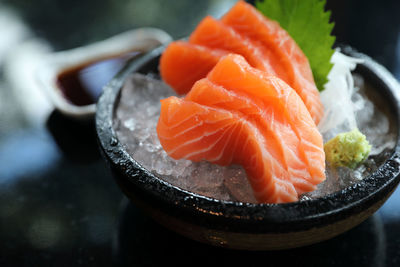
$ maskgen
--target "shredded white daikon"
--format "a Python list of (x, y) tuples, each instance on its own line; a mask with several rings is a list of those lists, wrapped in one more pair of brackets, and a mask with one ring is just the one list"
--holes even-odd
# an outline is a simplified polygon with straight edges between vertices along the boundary
[(348, 131), (357, 128), (356, 113), (358, 110), (362, 109), (364, 105), (364, 101), (357, 93), (358, 88), (355, 87), (353, 77), (351, 71), (355, 69), (356, 65), (363, 62), (361, 59), (350, 57), (345, 55), (338, 50), (336, 50), (331, 59), (333, 66), (328, 76), (328, 82), (324, 85), (325, 89), (320, 94), (322, 103), (324, 106), (324, 115), (319, 124), (318, 129), (324, 137), (325, 141), (330, 138), (341, 132)]

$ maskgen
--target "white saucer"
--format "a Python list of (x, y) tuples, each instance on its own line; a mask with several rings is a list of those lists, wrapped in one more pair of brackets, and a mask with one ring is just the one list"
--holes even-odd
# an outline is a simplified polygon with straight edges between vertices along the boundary
[(75, 105), (65, 98), (57, 84), (57, 76), (65, 70), (72, 69), (88, 62), (93, 62), (104, 58), (108, 58), (128, 52), (136, 51), (141, 52), (146, 52), (160, 45), (168, 43), (172, 40), (171, 36), (159, 29), (153, 28), (140, 28), (122, 33), (105, 40), (81, 47), (69, 50), (48, 54), (38, 69), (36, 74), (39, 83), (57, 110), (61, 112), (65, 115), (81, 119), (93, 118), (96, 110), (96, 104), (81, 106)]

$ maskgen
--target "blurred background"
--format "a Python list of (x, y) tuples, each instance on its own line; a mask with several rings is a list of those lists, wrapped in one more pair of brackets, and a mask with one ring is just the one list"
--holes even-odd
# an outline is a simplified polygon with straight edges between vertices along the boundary
[[(254, 263), (258, 260), (269, 259), (273, 263), (282, 261), (306, 264), (305, 259), (313, 258), (319, 266), (353, 265), (372, 266), (398, 266), (400, 245), (395, 242), (400, 236), (400, 210), (394, 208), (400, 199), (399, 194), (394, 194), (381, 210), (366, 222), (346, 234), (322, 244), (288, 252), (264, 253), (235, 253), (220, 249), (210, 248), (182, 238), (158, 226), (127, 201), (116, 186), (97, 148), (93, 122), (81, 122), (65, 117), (54, 109), (37, 84), (34, 75), (36, 66), (45, 54), (75, 48), (110, 37), (124, 31), (144, 26), (150, 26), (162, 29), (176, 39), (187, 36), (205, 15), (220, 16), (236, 2), (232, 0), (208, 0), (200, 1), (178, 0), (171, 1), (155, 0), (35, 0), (0, 0), (0, 266), (98, 266), (153, 265), (184, 262), (199, 257), (197, 253), (205, 253), (211, 257), (196, 259), (202, 264), (235, 262)], [(329, 0), (327, 6), (332, 12), (332, 19), (335, 23), (334, 33), (338, 44), (347, 44), (367, 54), (388, 68), (396, 77), (400, 79), (400, 15), (400, 0)]]

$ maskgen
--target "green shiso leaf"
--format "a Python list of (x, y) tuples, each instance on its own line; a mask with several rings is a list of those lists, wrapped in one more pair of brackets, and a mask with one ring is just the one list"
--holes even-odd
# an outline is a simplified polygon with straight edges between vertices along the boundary
[(327, 81), (327, 76), (332, 67), (330, 61), (331, 57), (334, 52), (333, 45), (335, 41), (335, 37), (331, 35), (334, 24), (330, 22), (330, 11), (325, 11), (326, 0), (256, 0), (255, 7), (267, 17), (278, 22), (282, 28), (284, 28), (297, 43), (307, 57), (309, 61), (317, 87), (321, 91), (324, 89), (324, 85)]

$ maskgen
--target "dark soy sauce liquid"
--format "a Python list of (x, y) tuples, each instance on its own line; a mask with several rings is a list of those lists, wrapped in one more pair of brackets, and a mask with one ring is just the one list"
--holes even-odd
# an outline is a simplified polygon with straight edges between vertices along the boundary
[(70, 103), (79, 106), (83, 106), (96, 103), (102, 91), (102, 89), (122, 68), (128, 60), (138, 56), (141, 52), (129, 52), (125, 54), (120, 54), (113, 57), (103, 58), (84, 63), (75, 67), (60, 72), (57, 77), (57, 84), (63, 95)]

